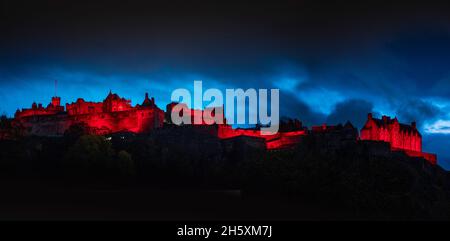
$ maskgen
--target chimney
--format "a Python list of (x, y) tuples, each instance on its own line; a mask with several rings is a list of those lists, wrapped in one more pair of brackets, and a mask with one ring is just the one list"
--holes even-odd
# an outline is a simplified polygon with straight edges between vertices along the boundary
[(145, 95), (145, 99), (146, 99), (150, 98), (148, 97), (148, 93), (146, 91)]
[(41, 107), (42, 109), (42, 104), (40, 102), (38, 105), (39, 110)]
[(414, 120), (412, 123), (411, 121), (411, 125), (415, 130), (416, 128), (416, 122)]
[(383, 122), (386, 123), (391, 119), (387, 116), (383, 115), (382, 118)]
[(371, 120), (373, 118), (372, 113), (368, 113), (368, 119)]

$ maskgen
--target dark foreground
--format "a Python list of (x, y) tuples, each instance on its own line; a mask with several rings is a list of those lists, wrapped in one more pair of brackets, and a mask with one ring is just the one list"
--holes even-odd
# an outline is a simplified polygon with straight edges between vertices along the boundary
[(97, 187), (88, 189), (84, 188), (68, 187), (64, 188), (37, 181), (9, 181), (1, 181), (0, 220), (7, 220), (318, 220), (351, 219), (357, 218), (325, 208), (284, 198), (263, 196), (248, 196), (239, 190), (157, 189)]
[(305, 137), (299, 145), (287, 150), (268, 151), (255, 146), (250, 140), (238, 139), (232, 142), (223, 141), (203, 133), (188, 129), (160, 131), (150, 135), (116, 135), (109, 138), (100, 136), (73, 135), (57, 138), (33, 137), (0, 142), (0, 219), (77, 220), (293, 220), (450, 220), (450, 176), (447, 171), (420, 158), (412, 158), (397, 152), (393, 152), (383, 143), (358, 142), (354, 140), (335, 140), (341, 137), (313, 136)]

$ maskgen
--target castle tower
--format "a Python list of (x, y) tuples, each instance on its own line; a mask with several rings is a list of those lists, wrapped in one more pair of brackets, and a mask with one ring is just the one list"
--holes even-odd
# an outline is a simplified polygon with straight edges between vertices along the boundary
[(52, 97), (51, 104), (54, 106), (52, 107), (56, 107), (60, 106), (60, 102), (61, 98), (56, 96), (54, 97)]
[(105, 112), (109, 112), (122, 111), (131, 109), (131, 101), (120, 97), (116, 94), (112, 93), (111, 89), (109, 93), (109, 94), (103, 102), (103, 111)]
[(145, 98), (142, 104), (142, 106), (149, 107), (154, 105), (154, 100), (153, 97), (151, 101), (149, 98), (149, 97), (148, 93), (145, 93)]

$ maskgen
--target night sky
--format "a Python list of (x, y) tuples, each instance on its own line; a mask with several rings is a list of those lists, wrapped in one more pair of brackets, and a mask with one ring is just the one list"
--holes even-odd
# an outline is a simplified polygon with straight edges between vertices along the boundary
[(12, 1), (0, 0), (0, 112), (12, 116), (17, 108), (29, 107), (34, 100), (47, 105), (54, 94), (54, 80), (58, 81), (57, 93), (64, 103), (75, 101), (78, 97), (101, 102), (110, 90), (132, 100), (133, 104), (141, 103), (146, 92), (155, 97), (157, 105), (164, 110), (173, 89), (180, 88), (192, 88), (193, 80), (203, 80), (204, 88), (280, 88), (281, 115), (298, 118), (308, 125), (333, 124), (349, 120), (361, 129), (369, 111), (379, 117), (383, 114), (398, 117), (401, 122), (417, 121), (423, 136), (424, 150), (437, 153), (440, 164), (450, 170), (450, 6), (437, 2), (428, 1), (418, 2), (366, 1), (362, 3), (333, 3), (322, 1), (300, 1), (247, 3), (240, 1), (215, 2), (183, 1), (152, 2), (148, 1)]

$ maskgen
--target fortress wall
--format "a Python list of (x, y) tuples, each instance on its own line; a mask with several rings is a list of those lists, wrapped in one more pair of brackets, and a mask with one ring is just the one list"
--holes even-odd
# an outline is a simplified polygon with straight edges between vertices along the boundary
[(84, 123), (91, 128), (99, 130), (103, 132), (110, 133), (125, 131), (140, 133), (147, 132), (154, 128), (161, 127), (163, 123), (164, 114), (161, 110), (155, 109), (142, 109), (140, 110), (133, 110), (105, 113), (97, 113), (77, 115), (69, 115), (65, 114), (61, 115), (43, 116), (33, 116), (22, 118), (15, 120), (16, 124), (23, 126), (27, 134), (41, 136), (61, 136), (71, 125)]

